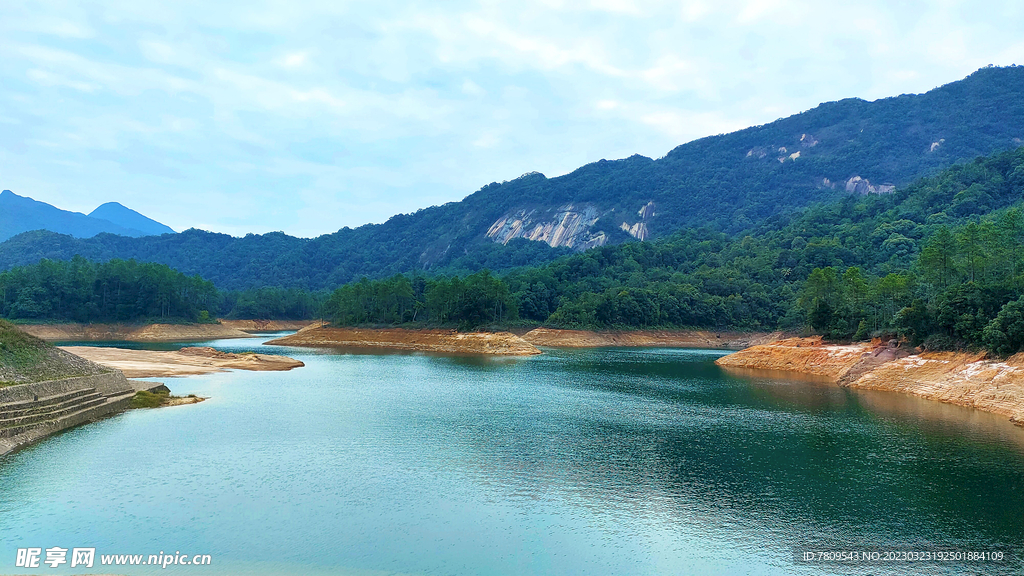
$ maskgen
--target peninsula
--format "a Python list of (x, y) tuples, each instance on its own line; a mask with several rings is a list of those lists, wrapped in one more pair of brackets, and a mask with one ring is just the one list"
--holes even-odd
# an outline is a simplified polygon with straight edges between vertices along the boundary
[(109, 347), (83, 346), (61, 347), (65, 351), (98, 364), (119, 370), (130, 378), (171, 377), (208, 374), (233, 369), (253, 371), (285, 371), (304, 366), (303, 362), (284, 356), (249, 353), (233, 353), (219, 351), (209, 347), (188, 347), (175, 351), (138, 350)]
[(523, 356), (541, 354), (540, 350), (532, 344), (510, 332), (475, 332), (461, 333), (454, 330), (386, 328), (382, 329), (342, 327), (322, 327), (313, 325), (287, 336), (269, 341), (267, 345), (367, 349), (384, 349), (442, 353)]

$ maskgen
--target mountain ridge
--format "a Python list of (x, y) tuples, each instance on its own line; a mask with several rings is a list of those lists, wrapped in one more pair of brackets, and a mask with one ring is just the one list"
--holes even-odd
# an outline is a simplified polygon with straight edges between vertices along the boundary
[(795, 115), (723, 135), (709, 136), (675, 147), (659, 160), (636, 155), (619, 160), (593, 162), (554, 179), (532, 172), (510, 181), (488, 184), (462, 200), (394, 216), (383, 223), (344, 229), (312, 239), (300, 239), (277, 233), (239, 238), (192, 230), (174, 236), (135, 239), (101, 235), (82, 241), (35, 233), (0, 244), (0, 268), (37, 261), (41, 257), (65, 259), (77, 253), (91, 259), (134, 258), (165, 263), (190, 274), (200, 274), (227, 289), (271, 285), (316, 288), (340, 284), (363, 275), (375, 277), (417, 270), (451, 270), (500, 269), (546, 261), (569, 251), (622, 242), (662, 238), (679, 229), (706, 226), (733, 234), (752, 229), (765, 219), (848, 194), (882, 194), (951, 165), (1018, 146), (1024, 136), (1024, 67), (983, 68), (967, 77), (921, 94), (895, 96), (870, 102), (854, 98), (825, 103)]
[[(90, 215), (64, 210), (44, 202), (16, 194), (9, 190), (3, 190), (0, 194), (0, 242), (20, 234), (37, 230), (45, 230), (59, 234), (64, 234), (77, 238), (90, 238), (102, 233), (106, 233), (129, 237), (141, 237), (151, 234), (145, 229), (154, 230), (161, 226), (172, 233), (171, 229), (130, 209), (116, 203), (107, 203), (97, 208)], [(92, 216), (99, 211), (115, 218), (113, 219)], [(110, 209), (109, 204), (116, 204), (124, 210)], [(103, 211), (104, 205), (109, 207)]]
[(105, 202), (91, 212), (87, 216), (108, 221), (125, 228), (136, 230), (148, 235), (175, 234), (173, 229), (117, 202)]

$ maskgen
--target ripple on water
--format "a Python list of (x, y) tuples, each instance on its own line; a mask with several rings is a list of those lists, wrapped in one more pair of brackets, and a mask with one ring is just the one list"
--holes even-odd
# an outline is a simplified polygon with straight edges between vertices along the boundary
[[(288, 348), (307, 367), (287, 373), (232, 372), (172, 380), (173, 391), (213, 397), (199, 405), (126, 414), (65, 433), (0, 461), (0, 572), (9, 572), (18, 546), (97, 546), (101, 551), (148, 554), (170, 549), (211, 553), (217, 565), (194, 573), (652, 574), (832, 574), (836, 567), (795, 565), (791, 548), (811, 542), (876, 545), (919, 540), (946, 545), (1019, 545), (1024, 535), (1024, 440), (1019, 429), (962, 409), (952, 410), (810, 382), (776, 381), (725, 374), (712, 364), (717, 351), (621, 349), (550, 351), (541, 357), (507, 360), (452, 358), (414, 354), (347, 354)], [(212, 343), (227, 351), (282, 352), (251, 339)], [(961, 567), (938, 567), (933, 573), (956, 573)]]

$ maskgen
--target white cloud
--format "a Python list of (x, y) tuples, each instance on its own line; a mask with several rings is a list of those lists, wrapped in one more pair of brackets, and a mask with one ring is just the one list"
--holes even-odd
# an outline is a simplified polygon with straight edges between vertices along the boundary
[(590, 6), (598, 10), (631, 15), (632, 16), (642, 16), (643, 12), (641, 8), (637, 6), (637, 3), (631, 0), (590, 0)]
[(308, 60), (308, 54), (305, 52), (291, 52), (275, 60), (275, 63), (286, 68), (299, 68), (305, 66)]

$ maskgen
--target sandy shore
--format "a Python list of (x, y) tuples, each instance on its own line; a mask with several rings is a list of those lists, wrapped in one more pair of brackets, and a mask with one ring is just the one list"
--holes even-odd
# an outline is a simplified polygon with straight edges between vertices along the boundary
[(144, 342), (175, 342), (250, 337), (249, 333), (234, 327), (222, 324), (204, 324), (182, 325), (159, 324), (143, 325), (121, 324), (26, 324), (17, 326), (22, 330), (46, 341), (119, 341)]
[(540, 354), (540, 350), (516, 335), (507, 332), (489, 333), (461, 333), (451, 330), (410, 330), (397, 328), (379, 329), (357, 328), (342, 328), (311, 326), (292, 334), (266, 343), (271, 345), (294, 346), (384, 349), (463, 354), (509, 355), (518, 356)]
[(283, 371), (303, 366), (303, 362), (284, 356), (256, 354), (242, 354), (228, 353), (205, 347), (194, 347), (173, 351), (132, 350), (119, 348), (81, 346), (61, 347), (66, 351), (96, 363), (120, 370), (129, 378), (170, 377), (206, 374), (231, 369), (258, 371)]
[(588, 331), (538, 328), (526, 333), (522, 338), (535, 346), (579, 348), (602, 347), (665, 347), (739, 349), (776, 340), (780, 337), (782, 333), (743, 333), (739, 332), (691, 330), (683, 331), (653, 331), (649, 330), (627, 331)]
[(195, 396), (177, 397), (172, 397), (167, 398), (165, 402), (159, 407), (170, 407), (197, 404), (209, 399), (202, 397)]
[(223, 326), (248, 333), (271, 332), (298, 330), (314, 324), (319, 324), (320, 320), (229, 320), (221, 319), (219, 323)]
[(832, 345), (823, 343), (820, 338), (794, 338), (763, 345), (758, 345), (718, 359), (716, 363), (724, 367), (745, 370), (767, 370), (779, 373), (806, 374), (822, 377), (843, 386), (854, 388), (898, 392), (1002, 415), (1019, 425), (1024, 425), (1024, 352), (1003, 360), (989, 358), (985, 353), (923, 352), (891, 348), (880, 343), (860, 343), (848, 345)]
[(77, 323), (55, 324), (25, 324), (17, 326), (22, 330), (32, 335), (47, 341), (118, 341), (141, 342), (181, 342), (250, 337), (252, 333), (298, 330), (319, 322), (310, 320), (294, 321), (260, 320), (220, 320), (218, 324), (191, 324), (187, 325), (167, 324), (81, 324)]

